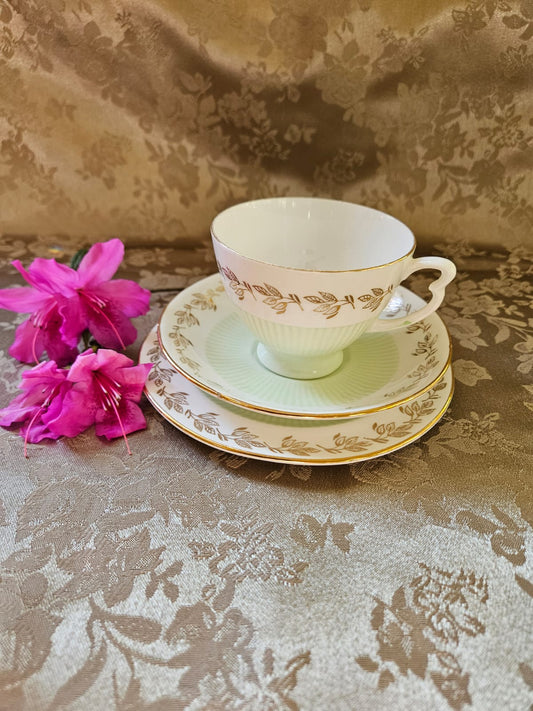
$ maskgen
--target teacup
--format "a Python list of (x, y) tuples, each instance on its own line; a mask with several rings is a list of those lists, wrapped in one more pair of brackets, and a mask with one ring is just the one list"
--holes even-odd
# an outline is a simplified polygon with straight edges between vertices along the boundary
[[(244, 202), (224, 210), (213, 219), (211, 232), (216, 259), (227, 295), (237, 308), (242, 319), (258, 340), (257, 357), (266, 368), (286, 377), (304, 379), (323, 377), (339, 367), (343, 359), (343, 350), (366, 332), (388, 331), (407, 326), (423, 319), (436, 310), (442, 302), (446, 286), (455, 276), (456, 268), (450, 260), (436, 256), (413, 258), (416, 244), (413, 233), (405, 224), (387, 214), (361, 205), (329, 199), (297, 197), (278, 197)], [(422, 269), (439, 270), (441, 276), (430, 284), (431, 300), (422, 308), (394, 319), (383, 312), (400, 283), (412, 273)]]

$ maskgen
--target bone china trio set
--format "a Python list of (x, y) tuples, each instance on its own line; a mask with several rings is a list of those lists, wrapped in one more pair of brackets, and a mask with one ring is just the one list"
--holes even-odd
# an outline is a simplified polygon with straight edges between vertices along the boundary
[[(405, 225), (385, 213), (355, 204), (327, 199), (286, 197), (245, 202), (226, 209), (213, 220), (211, 234), (219, 271), (184, 290), (167, 305), (159, 322), (142, 345), (140, 361), (154, 364), (144, 391), (154, 407), (171, 423), (192, 437), (221, 450), (253, 458), (303, 464), (330, 465), (371, 459), (400, 448), (421, 437), (442, 417), (452, 397), (451, 345), (448, 331), (436, 312), (456, 271), (452, 261), (438, 257), (414, 258), (415, 237)], [(441, 275), (428, 286), (432, 296), (428, 304), (400, 283), (417, 270), (437, 270)]]

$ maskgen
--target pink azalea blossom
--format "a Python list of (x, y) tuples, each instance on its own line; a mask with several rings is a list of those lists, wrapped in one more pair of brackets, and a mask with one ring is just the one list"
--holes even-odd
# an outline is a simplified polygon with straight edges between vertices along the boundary
[(47, 361), (23, 373), (20, 387), (23, 391), (5, 408), (0, 410), (0, 425), (6, 427), (16, 423), (22, 423), (20, 434), (25, 436), (25, 446), (24, 451), (26, 456), (26, 446), (28, 442), (38, 442), (45, 438), (57, 439), (58, 435), (52, 429), (57, 419), (62, 417), (64, 398), (73, 385), (67, 381), (67, 370), (58, 369), (56, 361)]
[(134, 365), (133, 361), (124, 355), (108, 349), (99, 349), (96, 353), (89, 349), (78, 356), (68, 373), (67, 380), (73, 385), (66, 395), (63, 402), (63, 415), (54, 421), (53, 430), (56, 435), (75, 436), (90, 425), (95, 424), (96, 434), (110, 439), (123, 436), (129, 453), (130, 451), (126, 435), (146, 427), (146, 421), (142, 412), (138, 405), (151, 364)]
[(62, 334), (68, 338), (76, 332), (76, 321), (83, 323), (83, 329), (88, 328), (102, 348), (123, 349), (135, 340), (137, 333), (129, 319), (147, 313), (149, 308), (150, 292), (131, 280), (112, 279), (124, 256), (124, 246), (119, 239), (112, 239), (107, 242), (94, 244), (81, 261), (77, 271), (71, 270), (75, 278), (75, 298), (70, 301), (68, 316), (63, 323)]
[(8, 352), (22, 362), (37, 362), (44, 351), (61, 365), (72, 362), (77, 353), (77, 345), (84, 330), (88, 328), (100, 345), (106, 348), (124, 348), (135, 340), (136, 331), (129, 319), (148, 312), (150, 292), (132, 281), (112, 278), (123, 258), (124, 246), (120, 240), (112, 239), (107, 242), (94, 244), (83, 258), (77, 270), (50, 259), (36, 258), (26, 271), (17, 259), (13, 264), (30, 286), (0, 290), (0, 307), (22, 313), (31, 313), (30, 318), (17, 328), (15, 341)]
[(42, 260), (33, 261), (27, 271), (17, 259), (12, 263), (30, 285), (30, 287), (18, 287), (0, 290), (0, 307), (20, 313), (31, 313), (31, 317), (17, 328), (14, 342), (8, 352), (19, 361), (28, 363), (37, 362), (44, 351), (61, 366), (70, 363), (76, 356), (79, 333), (74, 337), (64, 337), (61, 331), (64, 321), (63, 311), (69, 302), (52, 281), (46, 277), (46, 271), (40, 263), (50, 262), (59, 267), (64, 267), (53, 260)]

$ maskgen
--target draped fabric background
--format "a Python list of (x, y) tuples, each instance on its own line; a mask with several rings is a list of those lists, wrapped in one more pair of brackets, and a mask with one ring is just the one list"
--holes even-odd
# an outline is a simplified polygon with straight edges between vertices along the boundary
[(533, 225), (531, 94), (533, 11), (531, 1), (484, 0), (401, 3), (391, 0), (254, 0), (128, 2), (83, 0), (2, 0), (0, 16), (0, 130), (1, 134), (0, 217), (4, 232), (101, 238), (116, 235), (129, 241), (157, 243), (206, 238), (211, 217), (230, 203), (269, 195), (306, 194), (336, 197), (384, 209), (407, 222), (420, 238), (461, 238), (480, 244), (518, 244), (529, 236)]
[[(322, 468), (255, 461), (211, 449), (178, 432), (143, 401), (147, 430), (131, 436), (132, 457), (127, 457), (122, 441), (102, 442), (90, 431), (74, 439), (30, 446), (27, 461), (17, 432), (0, 429), (0, 711), (278, 711), (427, 710), (526, 711), (533, 702), (532, 598), (533, 594), (533, 381), (533, 208), (531, 203), (533, 142), (533, 3), (529, 0), (417, 0), (255, 0), (0, 0), (0, 288), (21, 283), (10, 261), (52, 256), (65, 263), (81, 245), (119, 236), (128, 248), (120, 274), (153, 290), (151, 313), (137, 320), (139, 338), (126, 352), (134, 358), (165, 304), (180, 290), (215, 270), (208, 225), (217, 212), (234, 202), (273, 195), (311, 195), (339, 198), (380, 208), (405, 221), (416, 232), (420, 254), (442, 254), (455, 260), (459, 270), (440, 312), (451, 334), (456, 388), (451, 407), (441, 422), (414, 444), (374, 461)], [(0, 313), (0, 408), (14, 396), (23, 368), (6, 353), (21, 317)], [(427, 293), (427, 277), (419, 276), (409, 284), (417, 293)]]

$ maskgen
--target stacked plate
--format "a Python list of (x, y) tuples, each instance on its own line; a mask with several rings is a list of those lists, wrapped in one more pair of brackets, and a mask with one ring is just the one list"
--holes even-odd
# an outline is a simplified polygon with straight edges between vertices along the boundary
[[(219, 274), (213, 274), (183, 291), (170, 302), (142, 347), (139, 361), (153, 364), (145, 390), (148, 399), (164, 418), (192, 437), (221, 450), (253, 458), (299, 464), (330, 465), (371, 459), (398, 449), (417, 439), (437, 423), (447, 409), (453, 393), (450, 337), (444, 324), (436, 312), (421, 322), (387, 333), (369, 333), (360, 338), (345, 351), (343, 363), (336, 372), (316, 380), (292, 380), (264, 369), (255, 356), (256, 342), (226, 296)], [(407, 314), (423, 305), (422, 300), (404, 287), (399, 287), (386, 310), (398, 316), (402, 309)]]

